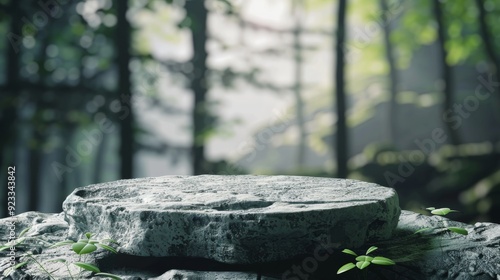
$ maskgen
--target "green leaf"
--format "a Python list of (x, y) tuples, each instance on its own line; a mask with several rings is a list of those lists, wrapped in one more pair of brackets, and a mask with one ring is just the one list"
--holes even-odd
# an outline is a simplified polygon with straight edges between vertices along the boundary
[(74, 244), (73, 243), (72, 249), (74, 252), (80, 255), (87, 254), (94, 252), (97, 248), (95, 245), (89, 243), (79, 242)]
[(437, 215), (444, 216), (450, 213), (451, 212), (459, 212), (455, 210), (451, 210), (450, 208), (440, 208), (438, 209), (432, 210), (431, 213), (435, 215)]
[(26, 262), (22, 262), (17, 264), (12, 267), (14, 271), (15, 270), (16, 270), (28, 264), (30, 262), (28, 261), (24, 261)]
[(0, 246), (0, 252), (5, 250), (11, 247), (9, 246), (7, 246), (3, 245), (5, 246)]
[(122, 278), (116, 275), (108, 273), (104, 273), (100, 272), (102, 273), (97, 273), (96, 276), (108, 277), (109, 278), (116, 280), (122, 280)]
[(98, 273), (100, 272), (100, 269), (97, 267), (91, 264), (80, 262), (74, 262), (73, 264), (86, 270)]
[(90, 239), (92, 235), (92, 233), (88, 232), (86, 234), (85, 232), (85, 236), (88, 238), (86, 239)]
[(63, 246), (75, 243), (74, 241), (70, 240), (66, 240), (64, 241), (58, 242), (49, 247), (49, 248), (60, 247), (58, 246)]
[(22, 243), (23, 243), (26, 238), (27, 237), (22, 237), (18, 238), (12, 241), (5, 244), (4, 246), (16, 246)]
[(464, 235), (468, 235), (468, 231), (466, 229), (458, 227), (448, 227), (447, 229), (453, 232)]
[(353, 263), (348, 263), (339, 268), (339, 271), (338, 269), (337, 274), (339, 274), (343, 273), (352, 269), (357, 266)]
[(8, 277), (11, 274), (16, 270), (21, 267), (26, 265), (27, 264), (29, 263), (26, 261), (24, 262), (22, 262), (10, 267), (5, 270), (4, 269), (3, 275), (4, 277)]
[(416, 234), (427, 230), (431, 230), (433, 228), (422, 228), (418, 230), (413, 233)]
[(356, 257), (356, 259), (355, 260), (359, 262), (371, 262), (373, 259), (373, 257), (362, 255), (364, 256), (360, 256)]
[(372, 263), (379, 265), (394, 265), (395, 263), (394, 261), (388, 258), (383, 257), (379, 256), (376, 257), (375, 256), (371, 262)]
[(24, 234), (30, 230), (30, 227), (24, 229), (20, 232), (19, 237), (19, 238), (24, 236)]
[(61, 258), (55, 258), (47, 260), (49, 262), (58, 262), (65, 263), (66, 261), (65, 259)]
[(28, 261), (23, 262), (19, 263), (14, 266), (14, 269), (17, 269), (21, 267), (26, 265), (27, 263), (28, 265)]
[(349, 249), (345, 249), (341, 252), (355, 256), (358, 256), (355, 252)]
[(368, 248), (367, 252), (366, 250), (366, 255), (367, 255), (378, 249), (378, 247), (374, 246), (370, 246), (372, 247)]
[(434, 207), (429, 207), (425, 209), (431, 211), (437, 209)]
[(368, 261), (358, 261), (356, 264), (357, 267), (361, 270), (367, 267), (372, 263)]
[(98, 246), (111, 252), (116, 254), (117, 253), (116, 249), (110, 246), (103, 244), (95, 244)]

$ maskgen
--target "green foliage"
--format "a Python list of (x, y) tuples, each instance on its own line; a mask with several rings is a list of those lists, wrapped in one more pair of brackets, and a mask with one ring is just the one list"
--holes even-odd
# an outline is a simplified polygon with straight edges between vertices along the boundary
[(405, 10), (400, 23), (391, 34), (391, 40), (396, 47), (399, 54), (398, 59), (398, 63), (401, 68), (406, 68), (409, 66), (410, 60), (414, 52), (421, 46), (430, 44), (436, 40), (437, 34), (436, 29), (434, 25), (431, 4), (433, 3), (428, 0), (422, 1), (413, 1), (406, 5)]
[[(90, 238), (94, 235), (91, 233), (86, 233), (84, 238), (81, 239), (76, 242), (71, 240), (67, 240), (55, 243), (47, 248), (53, 248), (63, 246), (72, 245), (72, 251), (76, 254), (81, 256), (82, 255), (93, 253), (99, 248), (104, 249), (113, 253), (117, 253), (116, 249), (109, 245), (110, 243), (118, 244), (117, 242), (111, 239), (96, 240)], [(32, 254), (32, 250), (28, 250), (27, 252), (21, 255), (21, 257), (27, 257), (29, 260), (17, 264), (5, 270), (3, 274), (6, 277), (12, 274), (14, 271), (27, 265), (31, 262), (35, 263), (38, 267), (48, 275), (50, 279), (55, 279), (52, 273), (56, 271), (49, 272)], [(4, 251), (12, 246), (21, 247), (29, 247), (29, 244), (24, 243), (28, 240), (35, 241), (39, 243), (47, 243), (47, 242), (36, 237), (24, 237), (25, 233), (30, 229), (26, 227), (19, 235), (17, 239), (0, 247), (0, 251)], [(84, 270), (86, 270), (96, 274), (95, 276), (105, 277), (117, 280), (122, 279), (118, 276), (113, 274), (101, 272), (99, 268), (92, 264), (79, 261), (77, 262), (69, 263), (81, 268), (80, 274)], [(47, 260), (47, 262), (56, 262), (63, 263), (66, 267), (71, 279), (75, 279), (71, 273), (66, 259), (62, 258), (56, 258), (54, 259)]]
[(388, 258), (383, 257), (379, 256), (375, 257), (371, 260), (371, 264), (372, 263), (379, 265), (394, 265), (395, 263), (394, 261)]
[(86, 270), (97, 273), (100, 273), (100, 269), (97, 267), (91, 264), (80, 262), (75, 262), (73, 264)]
[[(430, 211), (432, 215), (444, 216), (450, 213), (454, 212), (458, 212), (460, 211), (449, 209), (451, 208), (440, 208), (436, 209), (435, 207), (429, 207), (425, 209), (429, 211)], [(450, 227), (444, 225), (444, 223), (442, 228), (443, 228), (450, 232), (452, 232), (463, 235), (468, 235), (468, 231), (466, 229), (458, 227)], [(430, 230), (437, 229), (441, 229), (439, 228), (421, 228), (415, 232), (415, 234)]]
[[(450, 65), (456, 65), (468, 61), (477, 61), (483, 58), (480, 48), (482, 48), (481, 39), (478, 33), (477, 19), (478, 15), (477, 9), (471, 7), (471, 1), (464, 0), (444, 1), (443, 6), (444, 23), (446, 30), (447, 41), (445, 47), (448, 52), (447, 61)], [(391, 34), (391, 40), (395, 45), (400, 53), (399, 60), (401, 67), (406, 68), (409, 64), (410, 58), (415, 51), (422, 46), (431, 44), (436, 41), (437, 36), (435, 20), (432, 10), (432, 2), (428, 0), (422, 1), (413, 1), (408, 4), (402, 17), (401, 22)]]
[[(356, 263), (348, 263), (344, 265), (338, 269), (337, 274), (340, 274), (351, 270), (356, 267), (360, 270), (362, 270), (366, 268), (372, 264), (381, 265), (395, 265), (396, 263), (392, 260), (388, 258), (381, 256), (377, 256), (373, 257), (369, 255), (378, 249), (378, 247), (372, 246), (368, 248), (365, 254), (360, 256), (352, 250), (348, 249), (342, 250), (342, 253), (348, 254), (354, 256)], [(453, 210), (449, 208), (442, 208), (428, 207), (427, 210), (431, 212), (432, 215), (444, 216), (450, 213), (459, 211)], [(466, 229), (458, 227), (453, 227), (443, 226), (447, 231), (452, 232), (463, 235), (468, 235), (468, 231)], [(415, 232), (415, 234), (434, 229), (435, 228), (421, 228)]]
[(348, 271), (356, 267), (361, 270), (365, 269), (372, 264), (381, 265), (395, 265), (394, 261), (388, 258), (380, 256), (373, 257), (368, 255), (377, 250), (379, 247), (372, 246), (366, 250), (365, 255), (358, 256), (355, 252), (349, 249), (345, 249), (341, 252), (354, 256), (355, 256), (356, 264), (352, 263), (348, 263), (344, 265), (338, 269), (337, 274), (340, 274)]
[(339, 274), (343, 273), (352, 269), (357, 266), (353, 263), (348, 263), (344, 265), (337, 271), (337, 274)]
[(449, 208), (441, 208), (437, 209), (433, 207), (430, 207), (426, 209), (432, 212), (431, 213), (434, 215), (437, 215), (444, 216), (452, 212), (457, 212), (459, 211), (453, 210), (452, 210)]
[(106, 277), (110, 278), (114, 280), (121, 280), (121, 278), (113, 274), (100, 272), (101, 273), (97, 273), (94, 275), (99, 276)]
[(448, 227), (447, 229), (453, 232), (464, 235), (468, 235), (468, 231), (466, 229), (458, 227)]

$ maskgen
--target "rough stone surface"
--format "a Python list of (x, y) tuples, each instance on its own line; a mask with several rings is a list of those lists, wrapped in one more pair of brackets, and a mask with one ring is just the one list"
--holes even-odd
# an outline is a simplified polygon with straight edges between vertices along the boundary
[(326, 178), (284, 176), (225, 176), (205, 175), (201, 176), (172, 176), (115, 181), (76, 189), (65, 201), (63, 205), (65, 216), (70, 226), (70, 236), (76, 238), (87, 231), (99, 233), (121, 242), (119, 252), (137, 256), (181, 256), (205, 258), (227, 263), (257, 263), (289, 259), (296, 255), (306, 253), (317, 245), (320, 238), (327, 236), (339, 246), (356, 248), (368, 241), (388, 239), (397, 223), (400, 212), (397, 195), (394, 190), (371, 183), (357, 181)]
[[(377, 244), (382, 250), (384, 256), (390, 257), (399, 264), (394, 267), (394, 271), (402, 274), (412, 279), (500, 279), (500, 225), (491, 223), (477, 223), (473, 225), (469, 225), (438, 216), (427, 216), (403, 210), (393, 239)], [(444, 226), (461, 227), (467, 229), (468, 235), (461, 235), (444, 230)], [(436, 230), (412, 234), (421, 228), (432, 228)]]
[[(436, 216), (427, 216), (402, 210), (397, 228), (393, 231), (393, 236), (385, 240), (367, 243), (354, 251), (361, 253), (373, 245), (380, 247), (376, 254), (396, 260), (396, 266), (371, 266), (367, 268), (367, 279), (500, 279), (500, 225), (489, 223), (464, 224)], [(328, 254), (327, 259), (316, 257), (312, 249), (293, 259), (271, 264), (257, 263), (250, 264), (244, 268), (233, 264), (219, 264), (207, 259), (187, 259), (154, 257), (145, 258), (138, 256), (121, 254), (115, 255), (101, 250), (86, 256), (85, 261), (96, 264), (104, 271), (120, 275), (123, 280), (202, 279), (233, 279), (237, 280), (258, 279), (274, 280), (281, 279), (354, 279), (361, 275), (358, 270), (353, 270), (341, 275), (336, 275), (336, 270), (342, 265), (353, 260), (352, 256), (341, 253), (342, 246)], [(66, 247), (48, 248), (47, 244), (69, 239), (77, 240), (80, 236), (70, 237), (71, 219), (65, 220), (65, 213), (49, 214), (34, 212), (28, 212), (10, 218), (0, 219), (0, 244), (6, 244), (11, 222), (15, 221), (16, 237), (25, 227), (31, 227), (26, 236), (41, 238), (46, 244), (30, 243), (35, 258), (50, 271), (57, 270), (54, 275), (56, 279), (70, 279), (62, 265), (47, 261), (54, 258), (64, 258), (71, 262), (77, 260), (75, 254)], [(7, 280), (44, 280), (49, 278), (35, 265), (31, 264), (16, 272)], [(442, 226), (454, 226), (466, 228), (469, 234), (465, 236), (444, 231)], [(4, 250), (0, 255), (0, 274), (8, 267), (8, 260)], [(74, 279), (103, 279), (86, 272)], [(26, 250), (18, 246), (16, 253), (18, 262), (27, 260), (18, 256)], [(435, 230), (417, 234), (413, 233), (420, 228), (435, 228)], [(75, 276), (78, 270), (72, 266), (72, 272)], [(316, 263), (318, 268), (311, 269)]]
[(235, 280), (233, 279), (242, 280), (255, 280), (259, 279), (264, 280), (270, 280), (276, 278), (269, 278), (264, 276), (259, 278), (259, 275), (255, 273), (245, 272), (233, 272), (215, 271), (211, 272), (203, 271), (172, 270), (171, 270), (158, 277), (150, 278), (150, 280), (195, 280)]
[[(478, 223), (474, 225), (468, 225), (439, 217), (430, 217), (407, 211), (402, 211), (395, 234), (391, 239), (371, 244), (367, 244), (363, 247), (374, 245), (379, 247), (378, 254), (391, 258), (397, 262), (396, 266), (386, 267), (379, 271), (386, 278), (379, 278), (378, 274), (370, 275), (369, 279), (500, 279), (500, 225), (489, 223)], [(286, 269), (291, 270), (293, 263), (286, 265), (282, 272), (267, 273), (264, 269), (262, 275), (248, 272), (202, 271), (207, 268), (196, 269), (196, 262), (193, 268), (200, 271), (192, 271), (171, 269), (169, 263), (165, 263), (163, 272), (151, 271), (125, 266), (120, 262), (116, 262), (107, 265), (106, 272), (111, 272), (121, 276), (124, 280), (171, 279), (233, 279), (237, 280), (256, 279), (291, 279), (298, 276), (293, 274), (283, 278)], [(68, 239), (67, 233), (68, 225), (62, 218), (62, 214), (48, 214), (33, 212), (28, 212), (14, 217), (0, 220), (0, 240), (2, 244), (6, 242), (5, 238), (8, 234), (6, 230), (11, 221), (16, 220), (16, 235), (27, 226), (33, 227), (26, 236), (35, 236), (52, 243)], [(64, 247), (49, 249), (44, 246), (34, 246), (40, 248), (34, 251), (36, 259), (50, 270), (60, 268), (61, 264), (46, 262), (58, 256), (73, 261), (74, 254)], [(327, 271), (319, 275), (315, 274), (308, 279), (332, 279), (332, 275), (337, 279), (354, 279), (358, 271), (352, 271), (342, 275), (335, 275), (336, 269), (343, 264), (346, 260), (335, 260), (346, 256), (338, 251), (330, 256), (334, 264), (326, 264)], [(33, 264), (13, 275), (10, 279), (29, 279), (38, 280), (47, 279), (46, 275)], [(468, 236), (446, 233), (441, 230), (430, 231), (424, 234), (413, 234), (417, 229), (429, 227), (440, 228), (443, 224), (465, 228), (470, 232)], [(105, 254), (99, 253), (87, 256), (87, 261), (94, 263), (105, 257)], [(0, 273), (7, 268), (7, 259), (4, 254), (0, 252)], [(61, 269), (56, 275), (57, 279), (70, 279)], [(79, 278), (98, 280), (103, 278), (93, 277), (88, 273)], [(307, 257), (298, 261), (299, 266)], [(361, 248), (355, 251), (362, 252), (365, 248)], [(369, 267), (368, 272), (373, 271), (373, 267)], [(18, 254), (23, 251), (19, 249)]]

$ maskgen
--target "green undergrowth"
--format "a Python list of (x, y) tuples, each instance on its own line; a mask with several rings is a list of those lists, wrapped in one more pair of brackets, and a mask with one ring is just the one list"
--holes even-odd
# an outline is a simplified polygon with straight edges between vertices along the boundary
[[(116, 254), (116, 249), (111, 245), (119, 243), (111, 239), (104, 239), (100, 240), (92, 239), (93, 233), (86, 233), (82, 238), (77, 241), (67, 240), (51, 244), (38, 237), (28, 237), (24, 235), (31, 229), (27, 228), (20, 233), (18, 238), (0, 247), (0, 252), (8, 249), (12, 247), (22, 249), (26, 252), (19, 255), (20, 259), (24, 259), (24, 261), (16, 264), (6, 269), (3, 273), (4, 278), (10, 276), (17, 270), (30, 265), (35, 265), (41, 271), (47, 275), (49, 279), (57, 279), (54, 275), (54, 273), (64, 267), (68, 273), (70, 279), (81, 279), (83, 271), (90, 271), (93, 276), (103, 277), (108, 279), (121, 280), (119, 276), (112, 274), (103, 272), (95, 265), (91, 263), (85, 262), (81, 259), (86, 255), (91, 254), (100, 248)], [(32, 246), (35, 244), (48, 246), (45, 248), (53, 248), (63, 246), (71, 246), (71, 251), (78, 256), (78, 262), (71, 262), (63, 258), (54, 258), (43, 262), (39, 260), (34, 252), (38, 246)], [(61, 263), (61, 267), (50, 271), (44, 262)], [(78, 267), (79, 271), (77, 275), (72, 275), (70, 265)]]

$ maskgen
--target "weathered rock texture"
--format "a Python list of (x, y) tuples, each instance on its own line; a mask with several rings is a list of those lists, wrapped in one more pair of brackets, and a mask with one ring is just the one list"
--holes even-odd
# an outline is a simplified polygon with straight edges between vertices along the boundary
[(258, 263), (289, 259), (299, 254), (304, 254), (317, 245), (320, 239), (329, 236), (332, 242), (344, 247), (357, 248), (366, 242), (389, 238), (397, 223), (400, 212), (397, 195), (393, 189), (359, 181), (323, 178), (283, 176), (172, 176), (126, 180), (94, 185), (76, 189), (64, 202), (63, 208), (70, 227), (70, 236), (76, 238), (87, 231), (99, 233), (113, 239), (121, 241), (120, 252), (131, 255), (160, 257), (173, 256), (200, 257), (227, 263)]
[(240, 272), (221, 272), (215, 271), (211, 272), (203, 271), (172, 270), (171, 270), (166, 273), (158, 277), (150, 278), (152, 280), (189, 280), (193, 279), (200, 280), (232, 280), (236, 279), (241, 280), (257, 280), (255, 279), (267, 280), (276, 279), (274, 278), (263, 277), (257, 278), (260, 276), (256, 273)]
[[(378, 254), (394, 259), (398, 263), (394, 266), (384, 267), (369, 266), (369, 279), (500, 279), (500, 225), (489, 223), (479, 223), (468, 225), (443, 218), (426, 216), (403, 210), (395, 234), (391, 239), (366, 245), (355, 251), (362, 253), (368, 246), (375, 245), (379, 247)], [(309, 277), (308, 279), (355, 279), (358, 271), (354, 270), (341, 275), (335, 275), (337, 269), (346, 262), (354, 261), (351, 256), (343, 254), (337, 249), (327, 260), (318, 260), (318, 269), (310, 273), (304, 269), (305, 260), (313, 256), (313, 252), (288, 262), (284, 262), (277, 267), (259, 264), (252, 270), (260, 272), (214, 271), (224, 269), (211, 264), (202, 266), (199, 260), (190, 262), (191, 271), (184, 269), (175, 269), (179, 262), (149, 259), (132, 259), (132, 263), (118, 260), (108, 259), (109, 255), (101, 251), (86, 258), (88, 262), (97, 263), (102, 270), (122, 276), (124, 280), (154, 279), (158, 280), (197, 279), (233, 279), (237, 280), (256, 279), (301, 279), (293, 269), (298, 267), (300, 273)], [(6, 229), (11, 220), (16, 219), (17, 234), (27, 226), (33, 227), (26, 236), (35, 236), (52, 243), (67, 239), (68, 224), (63, 220), (61, 214), (49, 214), (29, 212), (14, 217), (0, 220), (0, 242), (5, 243)], [(70, 261), (76, 261), (74, 254), (65, 247), (46, 249), (47, 246), (35, 246), (35, 257), (50, 271), (61, 268), (61, 264), (46, 261), (59, 256)], [(48, 278), (36, 265), (29, 265), (26, 269), (20, 270), (9, 279), (31, 279), (38, 280)], [(426, 227), (440, 228), (444, 224), (466, 228), (470, 232), (468, 236), (444, 233), (441, 229), (421, 234), (413, 234), (416, 230)], [(55, 275), (57, 279), (69, 279), (64, 269), (60, 269)], [(7, 259), (0, 254), (0, 272), (7, 268)], [(89, 279), (103, 279), (96, 277), (91, 277), (90, 273), (82, 274)], [(226, 270), (235, 270), (229, 264)], [(78, 272), (73, 266), (73, 275)], [(149, 270), (144, 264), (150, 265)], [(18, 255), (22, 253), (20, 248)]]
[[(411, 279), (500, 279), (500, 225), (491, 223), (477, 223), (473, 225), (468, 225), (437, 216), (427, 216), (403, 210), (393, 239), (381, 242), (376, 245), (383, 249), (384, 256), (390, 257), (399, 264), (393, 267), (393, 272), (397, 272)], [(468, 235), (466, 236), (450, 232), (444, 229), (445, 226), (460, 227), (467, 229)], [(418, 230), (424, 228), (433, 228), (434, 230), (413, 234)]]
[[(380, 247), (376, 254), (391, 258), (397, 262), (396, 266), (380, 266), (372, 265), (368, 267), (366, 279), (500, 279), (500, 225), (489, 223), (479, 223), (469, 225), (434, 216), (427, 216), (402, 210), (397, 227), (392, 237), (374, 242), (370, 241), (354, 251), (362, 254), (369, 246), (374, 245)], [(213, 279), (217, 280), (232, 279), (239, 280), (256, 279), (286, 279), (290, 280), (303, 279), (355, 279), (359, 274), (359, 270), (353, 270), (341, 275), (336, 275), (337, 269), (347, 262), (354, 262), (354, 257), (341, 253), (343, 246), (333, 250), (322, 243), (313, 248), (306, 249), (303, 255), (270, 263), (255, 263), (244, 265), (216, 262), (207, 258), (155, 257), (144, 257), (142, 253), (137, 255), (120, 253), (116, 255), (100, 250), (86, 256), (85, 261), (98, 265), (102, 271), (117, 274), (125, 280), (140, 280)], [(39, 238), (49, 243), (70, 239), (75, 240), (82, 237), (75, 232), (82, 229), (82, 225), (75, 226), (74, 221), (63, 214), (49, 214), (29, 212), (17, 216), (0, 220), (0, 244), (4, 244), (9, 234), (8, 227), (12, 221), (16, 221), (16, 234), (26, 227), (31, 227), (26, 236)], [(49, 271), (57, 270), (54, 275), (56, 279), (70, 279), (63, 265), (47, 261), (54, 258), (64, 258), (71, 262), (79, 259), (66, 247), (49, 248), (46, 244), (29, 243), (34, 256)], [(48, 279), (47, 275), (34, 264), (30, 264), (7, 279), (27, 279), (39, 280)], [(465, 236), (444, 231), (443, 226), (454, 226), (466, 228), (469, 234)], [(3, 252), (0, 252), (0, 273), (8, 267), (8, 260)], [(74, 279), (102, 279), (87, 272), (80, 275)], [(427, 232), (417, 234), (413, 233), (420, 228), (436, 228)], [(127, 198), (128, 189), (124, 189), (116, 195)], [(76, 267), (70, 266), (74, 276), (79, 271)], [(19, 246), (17, 257), (26, 250)], [(247, 247), (251, 251), (259, 251), (263, 248)], [(78, 189), (73, 196), (79, 191), (93, 189), (93, 187)], [(332, 232), (326, 239), (333, 239), (336, 232)], [(257, 212), (259, 208), (249, 208), (248, 210)], [(75, 237), (70, 236), (70, 227), (74, 233)], [(116, 185), (123, 185), (123, 181), (117, 181)], [(143, 179), (151, 183), (156, 180)], [(222, 243), (228, 241), (221, 236)], [(286, 215), (294, 212), (283, 211)], [(347, 185), (355, 182), (347, 180)], [(81, 211), (90, 211), (90, 207)], [(315, 203), (321, 200), (314, 198)], [(24, 261), (25, 257), (17, 260)], [(135, 221), (131, 221), (131, 228)]]

